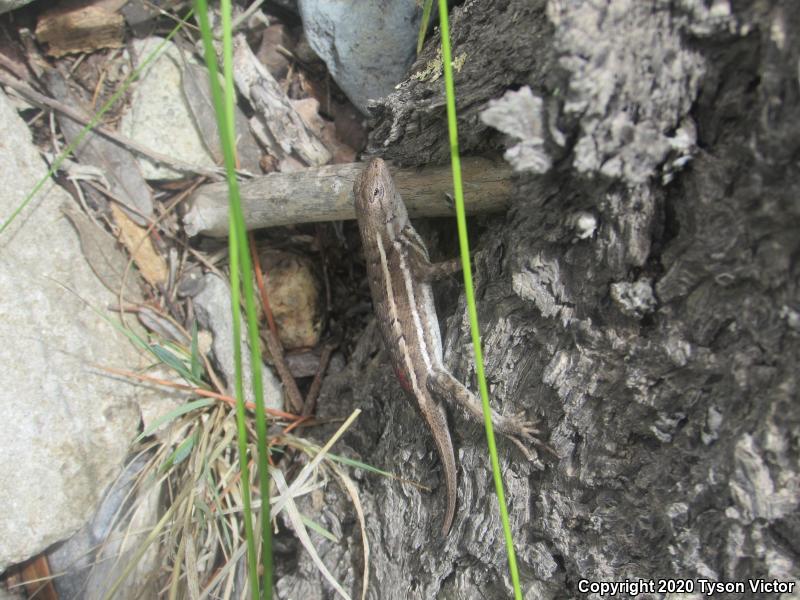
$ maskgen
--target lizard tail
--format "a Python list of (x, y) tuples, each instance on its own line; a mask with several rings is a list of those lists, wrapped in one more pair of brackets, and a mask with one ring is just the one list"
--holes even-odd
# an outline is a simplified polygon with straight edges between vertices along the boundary
[(446, 507), (441, 536), (446, 537), (452, 525), (456, 508), (457, 490), (457, 469), (452, 441), (449, 435), (445, 411), (442, 406), (437, 406), (430, 417), (440, 422), (434, 431), (446, 432), (446, 435), (433, 435), (434, 440), (442, 466), (443, 475), (445, 480), (446, 494)]

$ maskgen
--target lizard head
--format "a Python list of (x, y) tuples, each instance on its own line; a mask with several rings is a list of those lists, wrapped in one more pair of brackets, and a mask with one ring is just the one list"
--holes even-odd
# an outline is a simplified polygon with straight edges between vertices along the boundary
[(408, 218), (405, 206), (396, 188), (386, 163), (381, 158), (373, 158), (355, 181), (354, 190), (356, 213), (362, 229), (367, 222), (376, 230), (384, 231), (394, 238), (408, 224)]

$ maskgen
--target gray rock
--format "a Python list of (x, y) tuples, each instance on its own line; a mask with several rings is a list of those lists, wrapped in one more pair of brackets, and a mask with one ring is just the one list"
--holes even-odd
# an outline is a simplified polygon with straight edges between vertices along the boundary
[(32, 2), (34, 0), (0, 0), (0, 14), (6, 13), (26, 5)]
[[(234, 370), (233, 347), (233, 332), (231, 320), (230, 289), (227, 283), (215, 274), (207, 274), (204, 278), (204, 289), (194, 297), (198, 319), (202, 326), (213, 333), (212, 351), (229, 387), (229, 394), (233, 394)], [(283, 409), (283, 400), (280, 382), (268, 368), (262, 367), (262, 376), (265, 407)], [(251, 371), (248, 350), (245, 341), (246, 337), (246, 323), (242, 316), (242, 354), (245, 397), (248, 402), (253, 401)]]
[[(120, 125), (120, 132), (129, 137), (158, 152), (204, 167), (215, 167), (214, 161), (204, 144), (183, 94), (181, 83), (184, 61), (197, 65), (196, 59), (182, 53), (174, 44), (168, 42), (162, 52), (143, 72), (133, 91), (131, 106), (123, 115)], [(138, 158), (145, 179), (181, 179), (185, 175), (143, 157)], [(133, 47), (137, 57), (137, 64), (143, 62), (164, 40), (154, 37), (141, 40), (134, 40)]]
[(0, 587), (0, 600), (24, 600), (25, 597), (21, 591), (21, 587), (14, 590), (7, 590), (3, 587)]
[[(95, 276), (83, 258), (75, 231), (59, 211), (59, 205), (72, 199), (60, 188), (48, 184), (0, 236), (0, 365), (0, 419), (3, 424), (0, 472), (0, 570), (29, 557), (75, 532), (89, 518), (107, 486), (118, 474), (130, 440), (135, 436), (140, 415), (135, 403), (138, 389), (91, 366), (108, 365), (134, 370), (140, 366), (139, 356), (127, 339), (95, 312), (116, 301)], [(0, 94), (0, 129), (4, 137), (0, 149), (0, 214), (5, 221), (48, 169), (31, 142), (30, 131), (12, 109), (5, 95)]]
[(392, 92), (396, 84), (403, 80), (415, 56), (415, 48), (420, 24), (421, 12), (419, 4), (413, 0), (389, 0), (352, 2), (347, 0), (300, 0), (299, 5), (305, 34), (310, 45), (326, 64), (333, 78), (357, 108), (366, 114), (368, 100), (381, 98)]
[[(105, 596), (128, 567), (144, 538), (135, 532), (148, 531), (155, 527), (159, 517), (159, 496), (162, 485), (156, 484), (131, 492), (148, 460), (148, 456), (140, 454), (128, 464), (109, 490), (89, 523), (65, 543), (47, 554), (51, 571), (62, 574), (53, 582), (61, 599), (99, 600)], [(153, 543), (138, 560), (136, 565), (124, 579), (114, 593), (115, 600), (125, 600), (146, 597), (157, 597), (157, 585), (151, 574), (157, 569), (158, 553)]]

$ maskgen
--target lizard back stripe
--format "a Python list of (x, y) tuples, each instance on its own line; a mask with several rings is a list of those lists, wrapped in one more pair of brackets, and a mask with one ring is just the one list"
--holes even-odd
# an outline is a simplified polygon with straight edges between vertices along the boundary
[(403, 345), (397, 344), (402, 356), (414, 395), (419, 399), (422, 395), (410, 355), (406, 348), (395, 299), (391, 276), (389, 271), (388, 262), (383, 242), (382, 236), (378, 235), (376, 239), (377, 245), (381, 260), (380, 265), (383, 272), (383, 277), (386, 287), (387, 302), (392, 321), (392, 329), (400, 329), (397, 337), (403, 341)]
[(410, 268), (406, 259), (406, 254), (400, 243), (395, 243), (394, 246), (400, 258), (401, 266), (401, 271), (405, 285), (408, 302), (413, 320), (415, 332), (421, 355), (425, 363), (426, 371), (431, 369), (431, 361), (426, 336), (426, 331), (423, 326), (420, 314), (418, 299), (415, 293), (415, 287)]

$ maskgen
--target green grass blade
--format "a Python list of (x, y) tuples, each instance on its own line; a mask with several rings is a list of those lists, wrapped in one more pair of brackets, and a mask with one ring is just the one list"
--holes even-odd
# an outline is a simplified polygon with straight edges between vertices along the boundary
[(195, 6), (202, 34), (206, 64), (208, 68), (213, 101), (220, 131), (227, 177), (231, 207), (229, 225), (229, 249), (231, 266), (232, 314), (234, 353), (236, 408), (236, 415), (238, 435), (239, 460), (242, 488), (243, 516), (247, 549), (248, 577), (252, 597), (260, 599), (260, 582), (258, 576), (256, 547), (253, 526), (253, 516), (251, 504), (250, 476), (248, 462), (248, 436), (246, 424), (245, 401), (242, 380), (242, 366), (240, 341), (241, 329), (239, 314), (239, 266), (238, 245), (234, 243), (236, 232), (233, 207), (238, 196), (238, 186), (234, 173), (235, 162), (230, 143), (231, 136), (228, 130), (228, 121), (225, 117), (225, 104), (217, 76), (218, 69), (212, 34), (207, 12), (208, 8), (206, 0), (195, 0)]
[(472, 280), (469, 246), (467, 234), (459, 151), (452, 63), (447, 8), (447, 0), (439, 0), (439, 8), (443, 69), (444, 73), (449, 136), (459, 239), (465, 285), (465, 290), (473, 344), (476, 370), (483, 409), (487, 441), (507, 552), (509, 570), (516, 600), (521, 600), (522, 596), (512, 534), (508, 515), (493, 428), (490, 416), (491, 412), (483, 363), (479, 329)]
[(388, 478), (397, 479), (395, 474), (378, 468), (358, 460), (331, 453), (329, 452), (326, 456), (335, 462), (348, 466), (359, 469)]
[[(272, 581), (270, 498), (270, 486), (269, 463), (266, 416), (263, 401), (263, 394), (261, 346), (253, 271), (246, 228), (237, 186), (237, 195), (231, 197), (231, 209), (234, 214), (235, 236), (234, 242), (238, 246), (246, 312), (248, 336), (251, 358), (253, 393), (255, 398), (256, 432), (258, 455), (257, 459), (260, 493), (262, 500), (261, 528), (262, 586), (263, 598), (271, 599)], [(228, 124), (227, 131), (228, 141), (222, 146), (231, 148), (225, 155), (230, 155), (231, 161), (226, 160), (226, 169), (229, 179), (236, 181), (235, 170), (236, 163), (234, 159), (235, 153), (234, 102), (236, 97), (233, 79), (231, 0), (222, 0), (221, 5), (222, 13), (225, 92), (224, 99), (226, 103), (224, 114)]]
[(203, 408), (215, 403), (215, 400), (208, 398), (203, 398), (182, 405), (161, 416), (152, 422), (131, 444), (135, 444), (147, 437), (151, 435), (163, 425), (170, 422), (183, 415), (196, 409)]
[[(231, 0), (221, 0), (223, 40), (223, 70), (225, 94), (220, 88), (216, 75), (218, 69), (207, 16), (207, 3), (203, 0), (194, 0), (200, 19), (206, 58), (209, 70), (214, 104), (219, 126), (229, 190), (230, 205), (229, 232), (229, 251), (231, 263), (231, 283), (233, 318), (234, 359), (236, 376), (237, 426), (239, 433), (240, 467), (242, 473), (244, 516), (248, 547), (248, 567), (252, 598), (271, 598), (272, 580), (271, 537), (269, 499), (270, 482), (268, 463), (266, 417), (263, 402), (262, 364), (258, 331), (258, 322), (251, 262), (235, 171), (236, 163), (235, 149), (234, 106), (235, 93), (233, 84)], [(256, 410), (257, 459), (260, 491), (262, 499), (261, 534), (262, 582), (258, 578), (257, 557), (253, 532), (247, 457), (247, 434), (245, 419), (240, 340), (241, 326), (239, 313), (240, 299), (240, 282), (244, 292), (252, 372), (252, 379)]]
[(416, 54), (419, 55), (423, 47), (425, 38), (428, 28), (433, 4), (433, 0), (424, 0), (423, 9), (417, 43)]
[(341, 543), (341, 540), (334, 535), (329, 531), (322, 526), (306, 516), (301, 514), (301, 519), (305, 526), (335, 544)]
[(188, 370), (184, 361), (174, 353), (185, 353), (180, 347), (168, 341), (164, 342), (164, 346), (157, 344), (152, 344), (140, 336), (133, 330), (125, 327), (92, 305), (70, 287), (54, 279), (50, 279), (76, 297), (102, 319), (123, 335), (136, 347), (150, 354), (157, 360), (173, 369), (183, 377), (189, 384), (204, 389), (208, 389), (206, 383), (202, 381), (203, 372), (201, 368), (198, 376)]
[(193, 377), (198, 381), (202, 380), (203, 370), (202, 363), (200, 357), (198, 338), (198, 332), (197, 321), (193, 321), (191, 336), (191, 372)]
[(196, 432), (183, 440), (177, 447), (165, 460), (158, 469), (159, 473), (162, 473), (172, 468), (180, 463), (188, 457), (197, 440), (197, 434)]
[(169, 350), (163, 346), (156, 344), (150, 344), (150, 350), (156, 357), (160, 361), (178, 373), (184, 380), (193, 385), (197, 384), (193, 374), (184, 361)]

